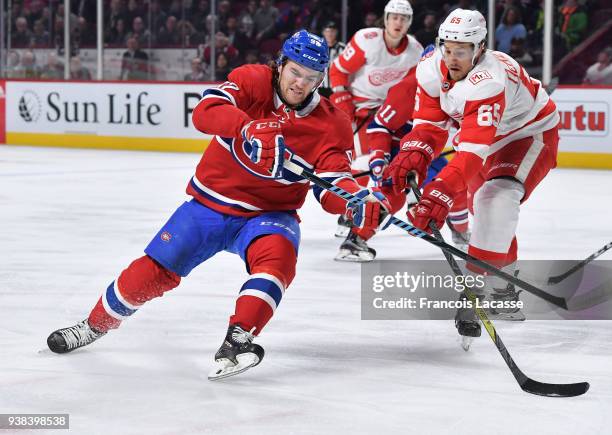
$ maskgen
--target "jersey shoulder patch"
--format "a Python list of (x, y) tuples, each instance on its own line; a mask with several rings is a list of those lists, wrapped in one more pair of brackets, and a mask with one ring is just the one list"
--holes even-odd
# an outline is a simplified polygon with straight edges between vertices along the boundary
[(472, 73), (468, 76), (468, 80), (472, 85), (476, 85), (480, 82), (484, 80), (492, 80), (493, 78), (490, 72), (486, 70), (481, 70)]
[[(466, 92), (466, 100), (477, 100), (486, 99), (497, 96), (505, 90), (505, 83), (501, 81), (494, 74), (490, 73), (491, 77), (486, 77), (487, 70), (482, 73), (476, 72), (469, 75), (466, 82), (470, 84), (464, 88), (464, 92)], [(477, 82), (473, 84), (472, 78)]]
[(355, 44), (364, 51), (366, 51), (378, 45), (383, 41), (382, 36), (382, 29), (376, 28), (365, 28), (356, 32), (352, 39)]

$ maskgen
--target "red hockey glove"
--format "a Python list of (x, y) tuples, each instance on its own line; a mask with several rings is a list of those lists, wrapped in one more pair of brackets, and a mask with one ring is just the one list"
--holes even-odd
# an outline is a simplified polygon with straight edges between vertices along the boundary
[(373, 181), (379, 186), (382, 180), (384, 170), (385, 170), (389, 163), (390, 155), (381, 150), (374, 150), (370, 155), (369, 164), (370, 172), (370, 176)]
[(330, 98), (332, 103), (341, 110), (348, 114), (351, 120), (352, 120), (354, 116), (355, 106), (353, 102), (353, 97), (351, 93), (345, 90), (333, 93)]
[(364, 188), (353, 194), (356, 198), (367, 201), (359, 204), (351, 202), (347, 202), (346, 217), (353, 222), (353, 225), (360, 228), (368, 228), (376, 230), (381, 228), (385, 229), (389, 224), (391, 206), (386, 197), (382, 194), (378, 188)]
[(276, 179), (282, 178), (283, 167), (284, 159), (285, 145), (280, 126), (280, 122), (275, 119), (263, 119), (250, 122), (243, 127), (242, 136), (245, 142), (245, 150), (249, 157), (258, 167), (262, 168), (265, 175), (270, 175)]
[(425, 186), (422, 197), (418, 203), (407, 212), (408, 218), (414, 226), (431, 233), (431, 229), (429, 228), (430, 222), (434, 222), (439, 230), (442, 227), (451, 207), (453, 204), (453, 194), (443, 180), (437, 179), (430, 182)]
[(416, 176), (417, 185), (422, 185), (427, 175), (427, 170), (434, 156), (434, 151), (432, 147), (424, 142), (413, 140), (400, 143), (400, 152), (392, 162), (389, 168), (389, 173), (392, 178), (394, 193), (399, 194), (405, 190), (408, 186), (407, 177), (411, 174)]

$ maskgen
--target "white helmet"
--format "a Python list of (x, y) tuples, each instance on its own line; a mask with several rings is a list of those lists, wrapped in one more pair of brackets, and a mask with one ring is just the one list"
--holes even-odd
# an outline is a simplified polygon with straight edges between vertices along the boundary
[(468, 10), (459, 8), (452, 11), (446, 18), (439, 28), (436, 44), (444, 54), (443, 45), (445, 41), (460, 42), (464, 42), (471, 43), (473, 47), (472, 66), (476, 64), (479, 53), (479, 48), (486, 38), (487, 32), (487, 27), (485, 18), (481, 13), (475, 10)]
[(413, 10), (409, 1), (407, 0), (390, 0), (386, 5), (384, 9), (384, 19), (385, 27), (387, 24), (387, 18), (389, 13), (399, 14), (408, 16), (408, 27), (410, 27), (412, 21), (413, 15)]
[(487, 26), (484, 16), (479, 12), (475, 10), (468, 10), (458, 8), (451, 12), (440, 26), (438, 33), (438, 37), (440, 41), (470, 42), (477, 46), (486, 38), (487, 32)]

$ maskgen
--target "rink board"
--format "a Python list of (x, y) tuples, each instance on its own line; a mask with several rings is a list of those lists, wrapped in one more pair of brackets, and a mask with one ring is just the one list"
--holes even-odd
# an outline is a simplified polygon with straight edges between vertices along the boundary
[[(0, 83), (0, 135), (0, 143), (63, 147), (189, 152), (203, 153), (212, 138), (199, 132), (192, 126), (191, 113), (205, 89), (215, 85), (210, 83), (156, 83), (33, 81), (12, 80)], [(612, 87), (577, 87), (561, 86), (552, 94), (560, 114), (560, 140), (558, 166), (565, 167), (602, 168), (612, 169), (612, 146), (611, 123)]]
[(215, 84), (171, 83), (79, 82), (47, 81), (19, 81), (6, 82), (6, 143), (16, 145), (33, 145), (61, 147), (194, 152), (203, 152), (210, 141), (211, 137), (195, 130), (191, 121), (191, 113), (205, 90)]

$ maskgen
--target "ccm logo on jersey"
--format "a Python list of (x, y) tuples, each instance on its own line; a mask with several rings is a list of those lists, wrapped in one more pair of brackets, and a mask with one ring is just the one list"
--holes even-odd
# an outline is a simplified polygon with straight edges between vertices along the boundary
[(488, 71), (484, 70), (486, 71), (479, 71), (474, 73), (469, 79), (470, 82), (474, 85), (475, 85), (480, 82), (487, 79), (492, 79), (491, 75)]
[(453, 200), (448, 196), (435, 189), (431, 191), (430, 195), (433, 197), (437, 198), (441, 201), (445, 203), (451, 208), (453, 205)]
[(368, 32), (363, 35), (365, 39), (372, 39), (378, 36), (378, 33), (376, 32)]
[(255, 125), (255, 129), (262, 129), (270, 127), (271, 128), (280, 128), (280, 123), (277, 121), (267, 121), (269, 122), (264, 122), (258, 123)]

